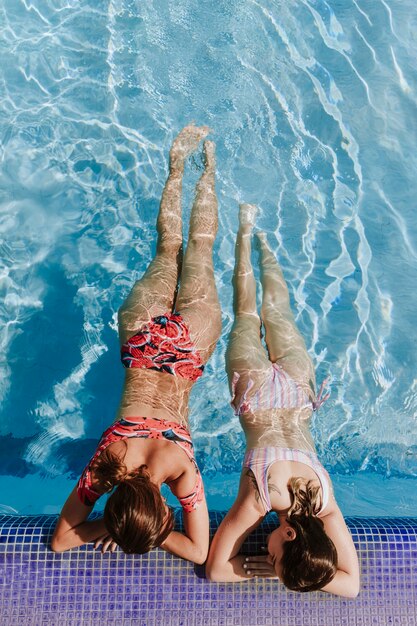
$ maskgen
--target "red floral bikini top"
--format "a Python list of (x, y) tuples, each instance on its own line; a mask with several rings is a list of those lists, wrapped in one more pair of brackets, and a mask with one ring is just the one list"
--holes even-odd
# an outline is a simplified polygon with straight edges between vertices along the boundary
[(197, 508), (204, 497), (204, 489), (201, 475), (194, 457), (194, 452), (191, 437), (187, 429), (179, 424), (161, 419), (145, 417), (123, 418), (114, 423), (103, 433), (95, 453), (82, 473), (77, 486), (77, 493), (82, 503), (91, 507), (102, 494), (96, 492), (92, 487), (92, 480), (91, 471), (97, 458), (112, 443), (124, 439), (133, 438), (156, 439), (164, 439), (172, 442), (183, 449), (192, 465), (196, 475), (195, 488), (189, 495), (178, 499), (184, 511), (189, 512)]

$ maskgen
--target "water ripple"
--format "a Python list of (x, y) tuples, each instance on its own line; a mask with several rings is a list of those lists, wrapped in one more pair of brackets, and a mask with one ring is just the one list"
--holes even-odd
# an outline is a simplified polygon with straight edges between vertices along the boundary
[[(3, 433), (15, 431), (15, 406), (23, 413), (18, 421), (37, 433), (24, 458), (53, 474), (64, 460), (60, 451), (64, 440), (76, 440), (86, 432), (97, 437), (113, 416), (122, 372), (117, 368), (116, 311), (135, 277), (139, 277), (155, 248), (154, 225), (167, 165), (167, 148), (178, 129), (192, 119), (212, 125), (218, 149), (219, 234), (215, 250), (217, 283), (223, 308), (224, 333), (205, 377), (192, 395), (191, 416), (203, 471), (221, 476), (222, 466), (237, 472), (243, 445), (237, 421), (231, 416), (223, 364), (227, 333), (232, 321), (231, 282), (238, 201), (260, 203), (258, 226), (267, 231), (290, 284), (296, 318), (318, 367), (318, 378), (332, 374), (332, 399), (313, 421), (320, 451), (331, 470), (343, 472), (371, 470), (384, 475), (414, 475), (416, 470), (414, 441), (417, 433), (416, 357), (412, 349), (417, 261), (415, 215), (415, 123), (416, 79), (411, 4), (364, 3), (360, 0), (337, 3), (329, 0), (216, 2), (140, 3), (135, 0), (56, 0), (44, 3), (7, 1), (1, 5), (0, 141), (0, 284), (3, 296), (0, 308), (0, 395), (4, 408)], [(60, 293), (75, 317), (63, 339), (69, 355), (53, 360), (47, 340), (35, 332), (45, 321), (52, 334), (61, 311), (51, 305)], [(28, 382), (27, 405), (21, 400), (20, 347), (26, 334), (33, 338), (33, 353), (46, 357), (33, 365), (38, 375)], [(199, 168), (199, 155), (184, 180), (184, 213), (185, 231)], [(58, 268), (56, 282), (48, 282), (50, 268)]]

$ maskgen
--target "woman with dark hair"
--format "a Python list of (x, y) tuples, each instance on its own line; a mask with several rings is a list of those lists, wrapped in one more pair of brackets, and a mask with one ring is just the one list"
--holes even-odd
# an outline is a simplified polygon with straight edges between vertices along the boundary
[[(300, 591), (323, 590), (353, 598), (359, 592), (359, 571), (356, 551), (342, 514), (334, 498), (329, 475), (318, 460), (309, 428), (311, 414), (327, 397), (322, 398), (322, 390), (316, 397), (314, 368), (291, 312), (288, 291), (282, 272), (262, 232), (258, 234), (263, 295), (261, 317), (265, 331), (266, 351), (261, 342), (261, 320), (256, 309), (256, 285), (251, 264), (251, 238), (256, 206), (240, 205), (234, 277), (234, 303), (235, 319), (229, 340), (226, 361), (233, 406), (244, 430), (247, 446), (237, 499), (217, 530), (211, 546), (206, 569), (209, 579), (217, 581), (239, 581), (256, 576), (277, 577), (290, 589)], [(276, 511), (280, 524), (267, 538), (267, 553), (263, 556), (245, 557), (239, 553), (243, 541), (260, 523), (269, 511)]]
[[(220, 335), (221, 317), (213, 270), (212, 251), (218, 224), (215, 173), (214, 142), (204, 142), (205, 169), (198, 183), (191, 215), (187, 249), (182, 260), (181, 190), (185, 161), (209, 132), (209, 128), (190, 125), (181, 131), (170, 149), (169, 174), (162, 196), (157, 223), (158, 238), (156, 255), (141, 279), (137, 281), (119, 312), (119, 330), (122, 362), (126, 369), (125, 382), (117, 419), (103, 434), (96, 451), (63, 507), (51, 543), (52, 551), (62, 551), (93, 541), (105, 551), (119, 546), (127, 553), (144, 553), (157, 546), (196, 563), (203, 563), (207, 557), (209, 539), (208, 514), (201, 476), (196, 463), (188, 423), (188, 399), (193, 384), (200, 377)], [(161, 483), (166, 483), (183, 507), (184, 534), (173, 530), (173, 515), (160, 492)], [(110, 492), (102, 519), (86, 521), (95, 502), (101, 495)]]

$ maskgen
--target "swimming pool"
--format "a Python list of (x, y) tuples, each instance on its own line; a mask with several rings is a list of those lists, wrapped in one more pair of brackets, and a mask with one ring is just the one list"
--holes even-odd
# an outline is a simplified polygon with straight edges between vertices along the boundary
[[(0, 308), (0, 468), (2, 479), (0, 515), (0, 535), (1, 626), (116, 624), (255, 625), (414, 624), (417, 587), (415, 579), (417, 486), (417, 400), (414, 320), (417, 224), (414, 214), (416, 143), (414, 37), (417, 13), (411, 0), (223, 0), (181, 1), (95, 0), (5, 0), (0, 4), (1, 158), (0, 180), (2, 298)], [(204, 476), (210, 509), (226, 510), (234, 497), (243, 449), (241, 430), (230, 409), (224, 366), (225, 341), (231, 324), (231, 279), (238, 201), (260, 204), (259, 227), (267, 231), (289, 281), (298, 322), (318, 369), (318, 381), (330, 374), (332, 396), (313, 421), (320, 458), (331, 473), (340, 506), (348, 519), (362, 562), (363, 589), (358, 599), (349, 601), (319, 593), (300, 598), (269, 580), (222, 586), (206, 581), (187, 564), (158, 550), (138, 559), (118, 551), (107, 560), (88, 546), (59, 556), (47, 550), (51, 527), (57, 513), (105, 427), (113, 420), (122, 382), (114, 315), (135, 278), (141, 274), (155, 248), (154, 223), (167, 168), (167, 152), (174, 134), (190, 120), (211, 125), (217, 149), (220, 226), (215, 248), (216, 276), (223, 312), (223, 337), (191, 398), (191, 420), (199, 464)], [(188, 164), (184, 192), (184, 214), (188, 218), (194, 185), (202, 166), (198, 156)], [(212, 513), (213, 529), (219, 514)]]
[[(223, 311), (223, 336), (202, 380), (195, 386), (190, 407), (199, 463), (208, 485), (209, 502), (229, 506), (235, 491), (244, 441), (230, 408), (223, 362), (226, 337), (231, 325), (231, 276), (238, 201), (256, 202), (262, 207), (257, 226), (268, 231), (291, 287), (297, 320), (317, 365), (319, 380), (330, 374), (332, 397), (315, 418), (314, 430), (320, 456), (332, 475), (345, 514), (416, 515), (416, 419), (417, 399), (414, 319), (416, 256), (413, 202), (415, 160), (415, 80), (412, 39), (416, 16), (413, 4), (401, 2), (231, 1), (192, 3), (113, 1), (42, 0), (2, 3), (2, 90), (2, 207), (1, 406), (2, 510), (33, 513), (57, 511), (104, 428), (112, 421), (118, 401), (123, 373), (118, 360), (115, 314), (134, 279), (142, 273), (155, 247), (154, 227), (158, 204), (167, 169), (167, 151), (175, 132), (191, 119), (211, 125), (217, 146), (220, 228), (215, 250), (216, 275)], [(185, 183), (184, 216), (189, 215), (193, 187), (202, 165), (199, 156), (190, 162)]]

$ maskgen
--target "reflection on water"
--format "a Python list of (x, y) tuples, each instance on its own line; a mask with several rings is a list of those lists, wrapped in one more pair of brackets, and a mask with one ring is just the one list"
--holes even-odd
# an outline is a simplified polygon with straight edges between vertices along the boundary
[[(3, 3), (0, 81), (4, 96), (1, 103), (1, 253), (3, 298), (0, 312), (2, 432), (17, 437), (32, 436), (21, 456), (43, 472), (63, 473), (68, 464), (62, 447), (72, 439), (97, 436), (114, 417), (124, 374), (118, 360), (115, 314), (135, 278), (141, 274), (155, 248), (154, 223), (167, 168), (167, 152), (174, 134), (189, 120), (210, 124), (217, 147), (220, 227), (215, 249), (217, 282), (223, 309), (223, 338), (191, 396), (191, 418), (203, 471), (221, 477), (222, 468), (237, 470), (244, 450), (238, 423), (230, 408), (223, 362), (226, 337), (231, 325), (231, 279), (238, 200), (260, 204), (259, 227), (268, 231), (290, 285), (298, 323), (318, 367), (318, 380), (331, 373), (332, 398), (313, 421), (314, 433), (323, 462), (335, 473), (374, 470), (383, 475), (411, 476), (417, 473), (416, 434), (417, 397), (414, 316), (416, 265), (414, 202), (416, 79), (411, 15), (416, 10), (412, 2), (329, 1), (316, 0), (220, 2), (166, 2), (54, 0), (42, 3)], [(197, 172), (189, 169), (183, 199), (186, 222)]]

